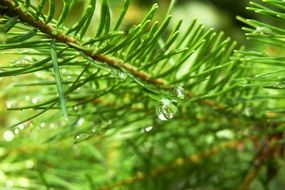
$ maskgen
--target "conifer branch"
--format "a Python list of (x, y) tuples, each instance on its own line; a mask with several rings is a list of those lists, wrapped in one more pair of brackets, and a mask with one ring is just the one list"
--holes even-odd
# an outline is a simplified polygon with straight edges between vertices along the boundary
[[(49, 35), (53, 39), (59, 42), (63, 43), (69, 47), (77, 50), (83, 52), (87, 56), (98, 62), (105, 63), (112, 67), (125, 70), (136, 77), (141, 79), (146, 82), (150, 83), (154, 85), (160, 86), (163, 88), (169, 89), (168, 82), (165, 80), (157, 78), (157, 79), (145, 72), (140, 70), (134, 66), (127, 63), (117, 58), (110, 57), (106, 55), (101, 54), (97, 54), (92, 50), (87, 49), (83, 46), (81, 44), (78, 40), (66, 34), (60, 30), (50, 25), (43, 22), (42, 20), (38, 19), (37, 20), (27, 12), (24, 11), (21, 7), (13, 5), (12, 0), (2, 0), (0, 3), (4, 8), (2, 13), (12, 17), (16, 16), (19, 20), (32, 26), (39, 30), (43, 33)], [(197, 100), (202, 104), (211, 107), (217, 110), (222, 110), (226, 108), (226, 105), (220, 103), (210, 99), (204, 98)], [(187, 96), (191, 98), (193, 97), (193, 93), (191, 91), (187, 91)]]
[(86, 55), (96, 61), (100, 62), (105, 63), (113, 67), (127, 70), (128, 72), (141, 79), (147, 82), (151, 83), (155, 85), (167, 85), (166, 81), (159, 79), (155, 79), (147, 73), (140, 71), (135, 67), (127, 63), (125, 63), (121, 60), (112, 58), (106, 55), (94, 54), (93, 50), (87, 50), (83, 47), (82, 47), (80, 42), (74, 38), (67, 35), (63, 32), (56, 28), (50, 25), (46, 24), (41, 20), (35, 20), (35, 18), (23, 10), (19, 7), (15, 7), (11, 1), (12, 0), (2, 0), (0, 3), (4, 7), (3, 14), (13, 17), (13, 16), (17, 16), (19, 20), (32, 26), (38, 29), (43, 33), (48, 35), (52, 38), (56, 40), (65, 44), (71, 48), (73, 48), (83, 52)]
[(242, 143), (238, 140), (232, 140), (234, 141), (229, 141), (217, 146), (213, 147), (201, 152), (196, 153), (191, 155), (187, 158), (178, 158), (173, 162), (167, 165), (163, 166), (161, 166), (152, 170), (148, 173), (147, 174), (141, 173), (135, 176), (118, 182), (114, 184), (99, 188), (102, 190), (111, 190), (120, 187), (124, 187), (140, 182), (149, 178), (154, 178), (158, 176), (173, 172), (179, 168), (185, 167), (186, 165), (199, 163), (200, 161), (211, 156), (213, 156), (226, 149), (238, 148), (238, 147)]

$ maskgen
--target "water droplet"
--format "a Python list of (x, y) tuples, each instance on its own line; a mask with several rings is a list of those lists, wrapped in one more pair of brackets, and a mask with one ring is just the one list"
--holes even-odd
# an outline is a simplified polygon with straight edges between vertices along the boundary
[(150, 132), (153, 128), (153, 126), (148, 126), (150, 127), (146, 127), (145, 130), (144, 128), (145, 132)]
[(167, 120), (172, 119), (176, 113), (177, 111), (177, 106), (172, 103), (174, 102), (167, 99), (163, 99), (160, 103), (158, 107), (156, 108), (156, 112), (159, 119), (164, 121)]
[(34, 162), (31, 160), (27, 160), (25, 164), (26, 166), (26, 168), (31, 169), (34, 167)]
[(252, 116), (253, 112), (253, 109), (251, 108), (245, 108), (243, 114), (244, 112), (244, 115), (248, 117)]
[(24, 101), (30, 101), (31, 98), (29, 98), (31, 97), (26, 95), (24, 99), (26, 100)]
[(74, 106), (72, 107), (73, 111), (78, 111), (79, 110), (78, 106)]
[(14, 186), (14, 182), (12, 180), (8, 180), (7, 182), (6, 180), (6, 187), (8, 188), (12, 188)]
[(53, 123), (50, 123), (49, 126), (50, 129), (55, 129), (56, 127), (57, 126)]
[(18, 124), (18, 128), (21, 130), (22, 130), (26, 127), (25, 126), (24, 124), (20, 124), (19, 126)]
[(14, 130), (14, 134), (19, 134), (20, 131), (19, 128), (15, 128)]
[(118, 79), (121, 81), (122, 81), (126, 80), (127, 76), (127, 74), (122, 71), (116, 70), (114, 72), (113, 70), (113, 75)]
[(44, 75), (40, 72), (35, 72), (35, 76), (38, 78), (44, 77), (42, 76)]
[(266, 35), (272, 35), (273, 33), (273, 32), (270, 28), (264, 27), (257, 27), (255, 31), (253, 33), (257, 34)]
[(14, 138), (14, 133), (11, 131), (7, 130), (3, 133), (3, 137), (5, 141), (9, 142), (13, 140)]
[(95, 126), (91, 131), (93, 132), (91, 133), (96, 133), (97, 132), (97, 128)]
[(10, 108), (12, 108), (16, 106), (16, 102), (12, 100), (11, 101), (7, 101), (6, 103), (6, 107), (9, 109)]
[(234, 134), (231, 130), (227, 129), (223, 129), (225, 130), (218, 131), (216, 134), (217, 137), (222, 138), (229, 139), (233, 139), (234, 138)]
[(79, 134), (75, 136), (75, 142), (79, 142), (83, 140), (87, 139), (91, 136), (86, 133), (81, 133), (83, 134)]
[(180, 99), (184, 99), (185, 97), (185, 92), (184, 88), (180, 86), (175, 86), (177, 87), (173, 88), (173, 93), (176, 98)]
[(78, 121), (77, 122), (77, 126), (82, 126), (84, 124), (85, 120), (85, 119), (81, 117), (81, 119), (80, 117)]

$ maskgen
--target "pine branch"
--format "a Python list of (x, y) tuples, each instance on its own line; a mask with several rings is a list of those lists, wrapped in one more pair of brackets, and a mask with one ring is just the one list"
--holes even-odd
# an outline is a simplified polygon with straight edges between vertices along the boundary
[(1, 3), (4, 8), (3, 12), (9, 16), (13, 17), (15, 16), (24, 23), (28, 23), (29, 25), (34, 27), (38, 29), (43, 33), (48, 35), (52, 38), (69, 46), (83, 52), (87, 56), (92, 58), (93, 60), (108, 64), (113, 67), (127, 70), (129, 72), (135, 76), (145, 81), (152, 83), (156, 85), (162, 85), (167, 83), (159, 79), (154, 79), (148, 74), (144, 72), (140, 71), (135, 67), (126, 63), (121, 60), (117, 59), (115, 60), (105, 55), (100, 55), (94, 54), (93, 50), (86, 50), (86, 48), (82, 47), (79, 41), (65, 34), (61, 31), (56, 28), (46, 24), (40, 20), (36, 20), (30, 15), (24, 11), (20, 7), (16, 7), (13, 5), (11, 0), (3, 0)]
[(202, 160), (211, 156), (213, 156), (226, 149), (236, 148), (240, 145), (241, 141), (228, 141), (230, 142), (225, 142), (224, 144), (216, 146), (202, 152), (196, 153), (192, 155), (188, 156), (188, 158), (178, 158), (173, 162), (165, 166), (161, 166), (152, 170), (148, 174), (140, 173), (134, 177), (117, 182), (114, 184), (99, 188), (105, 190), (109, 190), (121, 187), (125, 187), (148, 179), (149, 178), (153, 179), (159, 176), (164, 175), (170, 172), (173, 172), (179, 168), (184, 167), (189, 164), (190, 164), (194, 165), (198, 163)]
[[(49, 35), (53, 39), (66, 45), (71, 48), (81, 52), (86, 56), (92, 58), (92, 60), (97, 61), (102, 63), (106, 63), (112, 67), (117, 68), (120, 70), (124, 70), (126, 71), (135, 77), (140, 79), (151, 84), (160, 86), (166, 89), (171, 89), (172, 87), (168, 85), (170, 83), (165, 80), (157, 78), (143, 71), (141, 71), (133, 65), (126, 63), (118, 58), (108, 56), (103, 54), (99, 54), (92, 48), (87, 48), (83, 46), (78, 40), (66, 34), (62, 31), (52, 26), (45, 23), (47, 22), (40, 19), (36, 19), (31, 15), (27, 12), (23, 11), (21, 7), (15, 7), (11, 0), (3, 0), (2, 3), (4, 8), (3, 11), (7, 15), (12, 17), (17, 16), (19, 20), (32, 26), (40, 31), (45, 34)], [(201, 104), (211, 107), (217, 110), (223, 110), (227, 108), (227, 105), (215, 101), (207, 98), (207, 96), (203, 97), (194, 98), (191, 90), (186, 92), (189, 98), (197, 99)], [(209, 74), (217, 69), (215, 68), (210, 70)], [(80, 20), (77, 26), (82, 25), (80, 23), (83, 19), (84, 15), (81, 21)], [(239, 111), (233, 111), (236, 115)], [(235, 84), (232, 88), (236, 88)], [(220, 65), (218, 68), (222, 68)], [(205, 75), (203, 72), (202, 76)], [(62, 21), (60, 19), (60, 24)], [(204, 72), (207, 73), (208, 71)], [(47, 20), (50, 21), (50, 19)]]
[[(86, 1), (82, 16), (69, 28), (63, 26), (76, 0), (63, 0), (62, 12), (56, 17), (57, 5), (55, 0), (41, 0), (38, 5), (29, 0), (1, 0), (0, 5), (0, 52), (8, 56), (30, 56), (0, 67), (0, 77), (17, 84), (12, 88), (4, 88), (3, 92), (18, 102), (20, 91), (27, 96), (17, 105), (8, 104), (8, 110), (25, 110), (25, 114), (12, 115), (23, 120), (4, 132), (3, 152), (0, 148), (0, 158), (3, 164), (4, 180), (0, 179), (1, 186), (11, 176), (17, 178), (21, 173), (28, 179), (34, 189), (93, 189), (99, 187), (107, 189), (118, 188), (171, 189), (206, 188), (229, 189), (238, 187), (246, 189), (255, 178), (266, 159), (277, 159), (269, 155), (278, 152), (280, 147), (264, 150), (265, 155), (257, 154), (258, 167), (251, 166), (249, 159), (256, 148), (250, 142), (237, 140), (245, 136), (268, 136), (284, 129), (284, 84), (284, 58), (282, 54), (284, 47), (283, 39), (285, 32), (281, 26), (254, 20), (238, 18), (249, 26), (244, 28), (248, 38), (256, 43), (260, 40), (263, 46), (277, 49), (261, 51), (259, 46), (253, 45), (253, 49), (239, 47), (238, 43), (227, 38), (222, 32), (216, 33), (193, 20), (184, 34), (179, 31), (183, 20), (178, 21), (175, 26), (170, 27), (171, 18), (170, 9), (161, 24), (152, 20), (158, 7), (154, 5), (139, 24), (133, 26), (127, 31), (120, 31), (130, 2), (126, 0), (115, 22), (111, 22), (112, 16), (108, 0), (97, 2), (93, 0)], [(265, 17), (284, 20), (283, 11), (285, 4), (279, 1), (269, 0), (262, 3), (251, 3), (249, 10), (254, 11)], [(25, 162), (32, 157), (34, 166), (27, 170)], [(58, 109), (62, 112), (69, 120), (64, 122), (58, 114)], [(42, 96), (42, 101), (35, 100), (27, 95)], [(98, 22), (93, 22), (95, 13), (99, 17)], [(45, 112), (45, 119), (37, 118)], [(92, 27), (94, 35), (87, 34)], [(273, 121), (276, 127), (268, 128)], [(242, 179), (242, 174), (248, 171), (247, 175)], [(278, 138), (277, 143), (282, 143), (282, 139)], [(243, 150), (240, 146), (248, 147)]]

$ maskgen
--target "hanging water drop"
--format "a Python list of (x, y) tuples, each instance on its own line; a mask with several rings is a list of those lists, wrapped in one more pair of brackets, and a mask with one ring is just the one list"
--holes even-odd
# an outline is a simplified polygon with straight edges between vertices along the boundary
[(3, 135), (4, 140), (8, 142), (12, 141), (14, 138), (14, 133), (11, 131), (8, 130), (4, 132)]
[(173, 88), (173, 92), (175, 97), (179, 99), (184, 99), (185, 97), (185, 92), (184, 88), (180, 86), (175, 86), (177, 87)]
[(14, 130), (14, 134), (19, 134), (20, 130), (19, 128), (15, 128)]
[(26, 127), (25, 126), (24, 124), (20, 124), (19, 126), (18, 124), (18, 128), (21, 130), (22, 130)]
[(174, 102), (167, 99), (163, 99), (160, 103), (158, 107), (156, 109), (156, 113), (159, 119), (165, 121), (173, 118), (177, 111), (177, 109), (176, 105), (173, 103)]

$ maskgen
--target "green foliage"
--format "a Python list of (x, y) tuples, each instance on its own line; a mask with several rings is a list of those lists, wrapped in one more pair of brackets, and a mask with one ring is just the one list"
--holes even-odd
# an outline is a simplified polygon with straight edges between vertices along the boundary
[[(14, 80), (3, 92), (12, 98), (7, 105), (8, 110), (15, 111), (15, 117), (3, 131), (0, 152), (0, 184), (8, 188), (23, 189), (183, 189), (189, 188), (200, 189), (247, 189), (258, 173), (263, 177), (262, 168), (275, 170), (274, 164), (282, 152), (284, 122), (284, 63), (284, 36), (285, 32), (283, 28), (285, 3), (281, 1), (267, 0), (265, 4), (251, 3), (249, 10), (257, 12), (265, 18), (274, 17), (274, 24), (237, 17), (249, 27), (244, 27), (247, 37), (255, 43), (262, 42), (264, 46), (256, 45), (251, 48), (244, 47), (212, 29), (207, 29), (196, 20), (192, 21), (185, 33), (180, 33), (181, 19), (173, 28), (169, 27), (172, 18), (171, 13), (175, 1), (171, 2), (169, 10), (162, 23), (153, 20), (158, 7), (155, 3), (141, 22), (126, 30), (122, 25), (131, 0), (124, 0), (120, 13), (117, 18), (112, 19), (112, 9), (108, 0), (89, 0), (80, 18), (70, 28), (64, 25), (76, 2), (75, 0), (62, 0), (63, 7), (59, 11), (55, 0), (40, 0), (37, 4), (29, 0), (0, 0), (0, 45), (1, 55), (12, 56), (10, 62), (1, 63), (0, 78)], [(262, 182), (264, 187), (269, 187), (271, 181), (268, 178)], [(94, 23), (94, 14), (100, 15)], [(255, 182), (263, 181), (256, 178)], [(88, 31), (94, 31), (93, 36)], [(274, 162), (271, 166), (268, 160)], [(253, 167), (252, 162), (258, 163)]]

